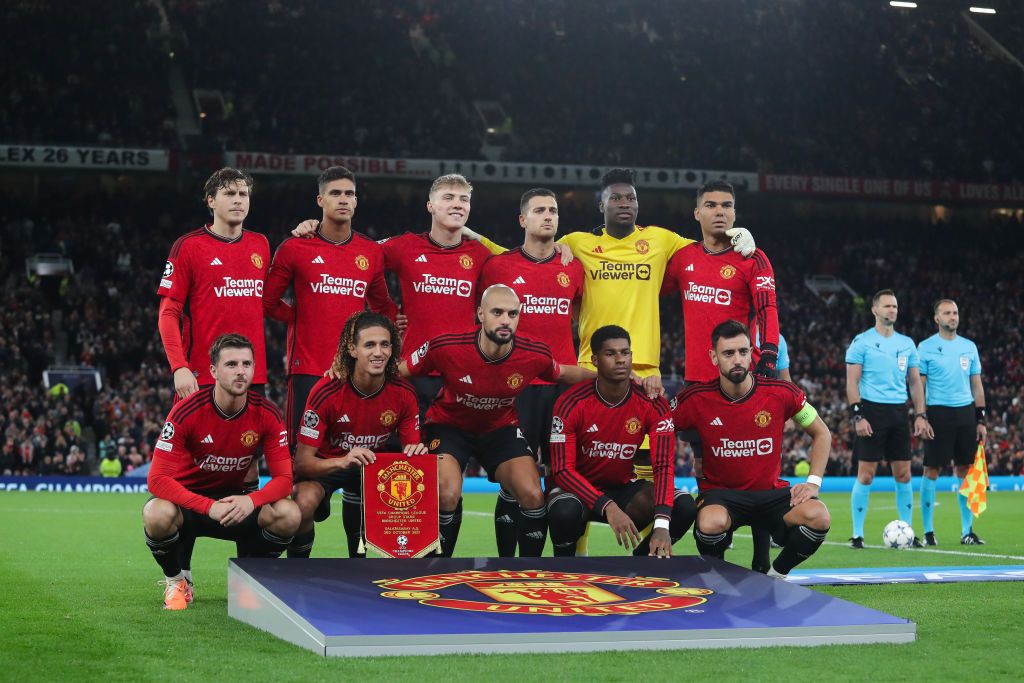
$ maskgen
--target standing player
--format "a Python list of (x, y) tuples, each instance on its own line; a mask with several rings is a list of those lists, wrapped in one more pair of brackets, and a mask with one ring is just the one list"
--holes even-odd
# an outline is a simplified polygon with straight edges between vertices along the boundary
[[(849, 547), (857, 549), (864, 548), (863, 529), (869, 503), (870, 489), (880, 460), (885, 459), (889, 462), (895, 482), (897, 510), (900, 519), (912, 526), (913, 498), (910, 467), (911, 450), (910, 435), (906, 415), (906, 405), (908, 386), (914, 409), (914, 436), (932, 439), (933, 432), (925, 412), (924, 393), (919, 371), (919, 357), (912, 339), (893, 330), (898, 314), (897, 298), (892, 290), (884, 289), (873, 295), (871, 310), (875, 318), (875, 327), (854, 337), (846, 353), (847, 397), (855, 427), (854, 454), (858, 461), (857, 480), (853, 486), (851, 497), (853, 529)], [(913, 547), (921, 547), (921, 541), (915, 537)]]
[[(397, 374), (400, 345), (397, 331), (391, 321), (382, 315), (366, 311), (353, 314), (344, 325), (329, 377), (321, 378), (312, 389), (302, 417), (294, 466), (296, 479), (295, 498), (302, 515), (302, 523), (289, 550), (289, 558), (309, 557), (314, 541), (314, 514), (324, 499), (340, 488), (350, 491), (361, 491), (361, 466), (375, 461), (374, 451), (382, 448), (392, 434), (397, 433), (406, 455), (425, 454), (427, 449), (420, 442), (419, 416), (414, 387)], [(349, 557), (366, 557), (360, 546), (361, 536), (358, 523), (355, 539), (347, 532)]]
[(218, 336), (232, 330), (252, 340), (256, 367), (253, 383), (259, 387), (266, 383), (265, 345), (262, 300), (265, 272), (270, 260), (269, 244), (265, 236), (243, 229), (243, 223), (249, 211), (253, 181), (247, 173), (231, 168), (222, 168), (209, 177), (204, 186), (204, 201), (213, 218), (212, 222), (179, 238), (171, 248), (157, 292), (161, 299), (159, 311), (159, 331), (174, 378), (177, 399), (186, 398), (200, 388), (215, 383), (207, 368), (207, 351)]
[(503, 285), (493, 285), (484, 292), (478, 310), (480, 331), (443, 335), (420, 346), (400, 367), (400, 372), (417, 376), (439, 373), (443, 383), (441, 393), (427, 412), (425, 430), (431, 452), (439, 454), (439, 500), (442, 555), (452, 557), (461, 523), (460, 503), (464, 470), (470, 457), (476, 457), (491, 479), (515, 496), (520, 508), (517, 521), (519, 555), (540, 557), (545, 542), (546, 509), (537, 468), (528, 444), (518, 427), (514, 399), (536, 378), (572, 384), (594, 377), (594, 373), (569, 365), (559, 365), (546, 345), (515, 334), (519, 323), (520, 302), (514, 291)]
[[(548, 493), (548, 519), (554, 555), (572, 557), (589, 521), (604, 521), (610, 526), (620, 546), (635, 547), (634, 555), (671, 556), (671, 547), (692, 525), (696, 512), (693, 500), (686, 492), (674, 491), (674, 427), (669, 407), (664, 398), (649, 398), (631, 382), (630, 334), (618, 326), (604, 326), (591, 335), (592, 363), (597, 369), (597, 380), (579, 384), (562, 395), (555, 404), (550, 437), (552, 477), (556, 486)], [(632, 461), (645, 436), (650, 440), (655, 483), (634, 478)], [(642, 540), (641, 530), (654, 523), (653, 535)]]
[[(934, 430), (934, 439), (925, 443), (925, 466), (921, 484), (921, 502), (925, 545), (937, 546), (934, 530), (934, 508), (936, 496), (936, 482), (940, 469), (953, 462), (958, 489), (974, 458), (976, 446), (986, 438), (985, 414), (986, 406), (979, 354), (975, 342), (957, 335), (959, 316), (957, 304), (952, 299), (941, 299), (934, 305), (934, 318), (938, 328), (938, 333), (921, 342), (918, 348), (920, 359), (920, 373), (924, 382), (928, 419)], [(961, 519), (961, 545), (977, 545), (985, 543), (972, 531), (972, 515), (965, 496), (957, 494)]]
[[(704, 184), (697, 192), (694, 216), (700, 225), (703, 238), (702, 242), (689, 244), (675, 253), (667, 267), (661, 294), (680, 291), (685, 331), (685, 384), (713, 381), (720, 375), (710, 356), (708, 342), (714, 327), (727, 320), (744, 320), (760, 342), (760, 348), (754, 348), (755, 374), (766, 377), (775, 377), (778, 357), (779, 327), (777, 311), (775, 276), (770, 262), (762, 249), (756, 249), (749, 259), (732, 250), (729, 234), (736, 222), (735, 188), (728, 182), (716, 180)], [(770, 538), (766, 531), (752, 526), (754, 541), (753, 569), (766, 573), (770, 566)], [(690, 430), (681, 436), (690, 443), (695, 459), (700, 458), (701, 448), (698, 430)]]
[[(730, 320), (713, 328), (709, 353), (720, 374), (716, 380), (692, 384), (678, 395), (673, 413), (677, 430), (697, 429), (704, 444), (695, 537), (700, 554), (723, 558), (733, 530), (743, 525), (760, 526), (768, 529), (784, 546), (767, 572), (770, 576), (785, 577), (791, 569), (812, 555), (824, 540), (831, 524), (828, 510), (817, 498), (831, 447), (831, 433), (798, 387), (788, 382), (752, 375), (749, 371), (753, 352), (750, 334), (744, 324)], [(806, 483), (791, 487), (780, 476), (784, 422), (791, 417), (812, 436), (811, 471)]]
[[(394, 319), (397, 309), (388, 294), (384, 276), (384, 257), (380, 247), (375, 241), (351, 229), (357, 203), (355, 177), (346, 167), (334, 166), (324, 171), (318, 178), (317, 204), (323, 208), (323, 216), (312, 239), (285, 239), (278, 248), (268, 274), (263, 304), (264, 314), (288, 325), (287, 364), (289, 381), (287, 418), (291, 443), (295, 443), (298, 424), (311, 388), (331, 365), (335, 357), (336, 343), (332, 331), (341, 330), (352, 314), (369, 307)], [(294, 292), (294, 304), (285, 303), (281, 298), (290, 287)]]
[[(161, 299), (158, 320), (159, 332), (173, 376), (176, 401), (214, 383), (207, 367), (207, 350), (218, 336), (232, 332), (244, 335), (253, 344), (255, 361), (254, 390), (264, 394), (267, 377), (262, 300), (265, 272), (270, 260), (269, 242), (264, 235), (243, 229), (243, 223), (249, 211), (253, 180), (246, 172), (226, 167), (212, 174), (204, 184), (204, 201), (213, 218), (211, 223), (184, 235), (174, 242), (164, 268), (157, 292)], [(182, 565), (189, 581), (193, 539), (184, 539), (181, 545)], [(258, 488), (258, 457), (253, 459), (246, 480), (246, 491)]]
[[(564, 265), (558, 257), (554, 241), (558, 228), (558, 206), (554, 192), (544, 188), (534, 188), (521, 195), (519, 222), (525, 233), (523, 246), (492, 257), (484, 265), (478, 288), (481, 292), (494, 284), (506, 284), (517, 294), (521, 302), (519, 333), (547, 344), (557, 362), (564, 365), (575, 365), (576, 351), (573, 343), (572, 324), (583, 290), (584, 272), (578, 260)], [(553, 406), (563, 387), (537, 378), (516, 399), (519, 426), (532, 450), (544, 465), (548, 463), (548, 442)], [(514, 496), (506, 490), (499, 490), (495, 509), (495, 530), (499, 557), (515, 556), (517, 506)]]
[[(351, 228), (357, 202), (355, 176), (346, 167), (334, 166), (325, 170), (318, 178), (317, 204), (323, 209), (322, 219), (312, 239), (288, 238), (278, 247), (268, 274), (263, 306), (265, 314), (288, 325), (287, 348), (288, 389), (286, 415), (291, 447), (294, 453), (300, 420), (312, 387), (331, 365), (335, 355), (336, 335), (352, 314), (367, 307), (395, 318), (398, 310), (389, 297), (384, 277), (384, 256), (379, 244)], [(357, 482), (357, 487), (344, 490), (342, 516), (349, 546), (359, 543), (361, 526), (361, 492)], [(294, 303), (289, 305), (281, 299), (289, 287), (293, 290)], [(331, 513), (327, 497), (320, 515), (324, 519)]]
[[(288, 497), (292, 487), (291, 463), (287, 447), (287, 434), (279, 411), (267, 399), (250, 389), (255, 369), (253, 345), (242, 335), (230, 334), (218, 337), (209, 349), (209, 373), (216, 382), (212, 389), (197, 391), (172, 407), (155, 448), (147, 485), (153, 497), (144, 505), (143, 516), (147, 545), (166, 576), (165, 609), (184, 610), (192, 599), (192, 590), (181, 564), (180, 545), (183, 539), (204, 536), (236, 541), (240, 556), (277, 557), (287, 546), (298, 528), (301, 513)], [(243, 488), (249, 465), (262, 449), (271, 472), (271, 481), (260, 490), (244, 495)]]

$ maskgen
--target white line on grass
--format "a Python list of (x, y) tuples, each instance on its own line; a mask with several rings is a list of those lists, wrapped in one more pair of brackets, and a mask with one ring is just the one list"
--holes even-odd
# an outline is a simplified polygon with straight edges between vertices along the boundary
[[(989, 553), (934, 549), (930, 548), (920, 548), (911, 550), (915, 553), (929, 553), (961, 556), (991, 558), (1017, 560), (1024, 560), (1024, 556), (1006, 555)], [(493, 513), (476, 511), (465, 511), (465, 515), (488, 517), (493, 517)], [(848, 547), (848, 542), (832, 541), (824, 541), (825, 545)], [(865, 544), (865, 549), (873, 549), (886, 550), (885, 546), (869, 545)], [(734, 534), (734, 537), (749, 539), (752, 537), (748, 534)]]

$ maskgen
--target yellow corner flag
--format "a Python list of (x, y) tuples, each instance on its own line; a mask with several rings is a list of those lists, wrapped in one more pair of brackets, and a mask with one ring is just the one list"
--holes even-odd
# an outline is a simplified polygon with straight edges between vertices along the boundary
[(974, 462), (970, 467), (964, 478), (962, 485), (959, 490), (959, 494), (967, 498), (968, 507), (976, 518), (987, 509), (987, 497), (986, 493), (989, 482), (985, 452), (983, 443), (979, 443), (976, 453)]

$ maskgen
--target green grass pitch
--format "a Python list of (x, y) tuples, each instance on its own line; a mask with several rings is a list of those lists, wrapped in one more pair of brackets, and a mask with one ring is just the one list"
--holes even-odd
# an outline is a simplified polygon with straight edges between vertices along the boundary
[[(21, 681), (56, 680), (219, 680), (413, 680), (560, 681), (564, 680), (617, 681), (681, 680), (970, 681), (1019, 680), (1024, 676), (1021, 635), (1024, 624), (1024, 583), (1011, 583), (826, 587), (823, 592), (916, 621), (919, 639), (914, 644), (534, 655), (494, 655), (325, 659), (228, 618), (226, 611), (226, 559), (233, 545), (200, 539), (193, 564), (198, 599), (186, 612), (163, 612), (160, 572), (143, 542), (140, 511), (145, 495), (12, 492), (0, 497), (0, 624), (0, 680)], [(833, 514), (832, 534), (807, 567), (857, 567), (1024, 564), (1024, 496), (1020, 492), (990, 493), (989, 509), (975, 525), (986, 546), (967, 547), (959, 545), (959, 517), (953, 494), (939, 494), (936, 523), (940, 546), (936, 549), (896, 551), (877, 548), (856, 552), (844, 547), (850, 527), (848, 494), (823, 495)], [(492, 495), (467, 495), (459, 556), (493, 555)], [(893, 494), (875, 494), (868, 520), (868, 544), (879, 544), (883, 525), (896, 517)], [(340, 514), (320, 526), (314, 556), (341, 557), (343, 552)], [(620, 553), (606, 527), (596, 525), (591, 532), (591, 555)], [(727, 558), (744, 565), (750, 561), (750, 538), (739, 533)], [(677, 544), (677, 553), (694, 553), (690, 535)]]

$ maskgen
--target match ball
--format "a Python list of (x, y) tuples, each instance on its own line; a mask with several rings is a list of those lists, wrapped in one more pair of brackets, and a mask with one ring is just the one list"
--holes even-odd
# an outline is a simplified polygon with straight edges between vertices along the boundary
[(888, 548), (901, 549), (909, 548), (915, 537), (915, 533), (911, 526), (902, 520), (894, 520), (886, 525), (883, 531), (882, 538), (883, 545)]

